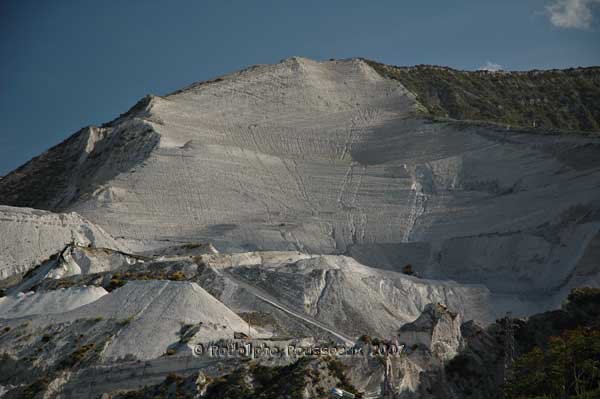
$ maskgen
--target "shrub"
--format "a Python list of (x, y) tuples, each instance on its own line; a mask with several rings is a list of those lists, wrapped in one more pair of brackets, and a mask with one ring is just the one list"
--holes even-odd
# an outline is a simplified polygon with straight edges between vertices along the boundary
[(180, 271), (175, 271), (177, 272), (174, 272), (168, 276), (168, 279), (174, 281), (182, 281), (186, 280), (185, 274), (184, 273)]
[(38, 394), (46, 390), (50, 380), (47, 376), (43, 376), (33, 382), (25, 387), (23, 393), (23, 397), (30, 398), (37, 397)]
[(118, 279), (119, 278), (113, 277), (110, 281), (109, 285), (106, 288), (109, 292), (123, 286), (126, 282), (126, 281)]
[(168, 348), (165, 353), (165, 356), (171, 356), (175, 354), (176, 353), (176, 349), (172, 348)]
[(66, 358), (59, 363), (58, 368), (61, 369), (71, 368), (79, 363), (86, 358), (89, 352), (95, 347), (95, 343), (90, 343), (79, 347), (74, 351)]
[(364, 334), (360, 336), (358, 340), (364, 343), (368, 344), (372, 342), (372, 338), (368, 335), (366, 334)]
[(402, 270), (403, 273), (409, 275), (414, 275), (414, 270), (411, 264), (408, 264), (404, 266)]
[(133, 319), (133, 316), (130, 316), (130, 317), (123, 319), (119, 320), (118, 323), (121, 326), (125, 326), (129, 324)]

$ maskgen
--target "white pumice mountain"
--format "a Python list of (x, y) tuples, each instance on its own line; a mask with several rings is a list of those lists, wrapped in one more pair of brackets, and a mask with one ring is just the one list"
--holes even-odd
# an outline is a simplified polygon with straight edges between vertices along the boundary
[[(529, 328), (532, 315), (554, 310), (573, 318), (578, 289), (600, 287), (600, 105), (600, 72), (597, 67), (566, 71), (518, 72), (465, 72), (430, 66), (396, 68), (361, 59), (320, 61), (294, 57), (273, 65), (260, 65), (189, 86), (165, 96), (148, 95), (112, 122), (84, 129), (0, 179), (0, 398), (243, 397), (223, 391), (224, 386), (236, 387), (252, 397), (326, 397), (334, 386), (364, 398), (499, 398), (506, 371), (506, 349), (516, 328)], [(234, 346), (337, 345), (361, 354), (339, 356), (250, 358), (243, 356), (210, 356), (197, 348)], [(377, 353), (383, 345), (403, 347), (399, 354)], [(470, 368), (489, 372), (478, 379), (463, 373)], [(578, 97), (577, 106), (560, 105)]]

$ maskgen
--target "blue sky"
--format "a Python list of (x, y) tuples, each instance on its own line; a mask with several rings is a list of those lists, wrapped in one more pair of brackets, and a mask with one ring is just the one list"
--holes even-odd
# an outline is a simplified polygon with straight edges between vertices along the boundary
[(0, 176), (67, 137), (83, 126), (100, 124), (114, 118), (146, 94), (165, 94), (193, 82), (207, 79), (254, 64), (275, 62), (294, 55), (318, 59), (364, 57), (395, 65), (436, 64), (472, 70), (487, 64), (498, 64), (508, 70), (539, 69), (600, 65), (600, 0), (564, 0), (382, 1), (311, 1), (257, 1), (112, 1), (60, 1), (0, 0)]

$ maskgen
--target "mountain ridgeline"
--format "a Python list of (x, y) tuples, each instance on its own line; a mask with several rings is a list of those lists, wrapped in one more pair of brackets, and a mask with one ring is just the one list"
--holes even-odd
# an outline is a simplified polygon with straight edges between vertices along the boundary
[(416, 95), (423, 108), (424, 114), (436, 118), (447, 118), (456, 120), (489, 123), (544, 132), (560, 130), (576, 132), (580, 134), (597, 134), (600, 130), (600, 67), (574, 68), (559, 70), (537, 70), (520, 72), (490, 71), (461, 71), (450, 68), (430, 65), (421, 65), (410, 67), (399, 67), (382, 64), (374, 61), (364, 60), (382, 75), (399, 81)]

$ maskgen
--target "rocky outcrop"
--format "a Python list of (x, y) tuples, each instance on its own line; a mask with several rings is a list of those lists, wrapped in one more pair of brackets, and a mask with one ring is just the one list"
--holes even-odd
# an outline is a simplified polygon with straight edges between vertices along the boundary
[(60, 253), (70, 244), (75, 244), (84, 247), (104, 247), (118, 249), (123, 248), (120, 244), (101, 228), (96, 226), (75, 213), (59, 214), (34, 209), (0, 206), (0, 254), (0, 288), (13, 284), (25, 273), (53, 257), (57, 258)]
[(228, 375), (214, 380), (200, 372), (187, 376), (173, 374), (169, 376), (160, 383), (140, 390), (127, 392), (116, 392), (105, 395), (106, 399), (145, 398), (173, 398), (186, 397), (214, 399), (230, 399), (239, 398), (243, 396), (250, 397), (259, 396), (265, 398), (298, 398), (307, 399), (328, 397), (333, 388), (341, 392), (342, 387), (346, 393), (357, 393), (356, 389), (349, 383), (346, 374), (347, 367), (336, 360), (313, 359), (303, 358), (285, 367), (266, 367), (255, 364), (246, 365), (238, 368)]
[[(444, 398), (453, 397), (470, 399), (499, 398), (505, 397), (503, 390), (509, 384), (519, 358), (533, 350), (546, 351), (550, 342), (568, 337), (576, 331), (597, 335), (600, 327), (600, 290), (592, 288), (573, 289), (561, 309), (534, 315), (526, 319), (503, 318), (486, 327), (482, 327), (471, 321), (461, 324), (458, 337), (461, 343), (453, 357), (442, 362), (436, 360), (435, 354), (419, 344), (413, 349), (406, 347), (406, 363), (399, 365), (400, 372), (396, 380), (396, 386), (401, 387), (406, 380), (419, 382), (410, 389), (398, 389), (399, 397), (418, 398)], [(425, 326), (432, 326), (431, 320), (451, 319), (452, 314), (442, 307), (432, 305), (419, 318)], [(413, 331), (429, 331), (433, 329), (406, 325), (401, 328), (400, 337), (404, 336), (403, 330), (410, 330), (407, 341), (418, 342), (432, 342), (427, 339), (431, 334), (427, 333), (416, 339)], [(582, 361), (587, 356), (593, 357), (597, 354), (592, 350), (579, 355)], [(561, 364), (544, 364), (540, 368), (551, 367), (558, 369), (565, 366)], [(521, 364), (521, 372), (536, 372)], [(591, 389), (595, 389), (596, 385), (592, 382)], [(542, 370), (541, 375), (545, 376), (546, 372)], [(543, 361), (550, 361), (550, 356)], [(589, 393), (594, 397), (595, 391)]]
[(79, 245), (69, 245), (61, 254), (55, 267), (48, 272), (44, 277), (56, 279), (82, 274), (89, 274), (98, 273), (115, 270), (142, 263), (149, 258), (126, 253), (113, 249), (103, 248), (83, 247)]
[[(228, 306), (239, 312), (262, 312), (269, 313), (279, 310), (262, 299), (267, 298), (305, 316), (331, 326), (355, 338), (363, 334), (387, 338), (394, 336), (399, 325), (416, 319), (430, 302), (444, 302), (468, 319), (475, 319), (484, 324), (491, 321), (493, 310), (488, 291), (482, 286), (422, 279), (396, 272), (367, 267), (346, 256), (329, 256), (311, 255), (294, 252), (255, 252), (231, 255), (223, 254), (202, 256), (202, 268), (199, 283)], [(278, 324), (296, 328), (286, 316), (277, 314)]]
[(461, 317), (456, 313), (451, 312), (447, 307), (438, 303), (436, 304), (428, 304), (424, 309), (420, 316), (414, 321), (403, 325), (400, 329), (398, 335), (398, 341), (407, 347), (414, 348), (421, 346), (425, 347), (435, 356), (444, 361), (450, 360), (459, 352), (462, 342), (462, 338), (460, 329), (461, 323)]

